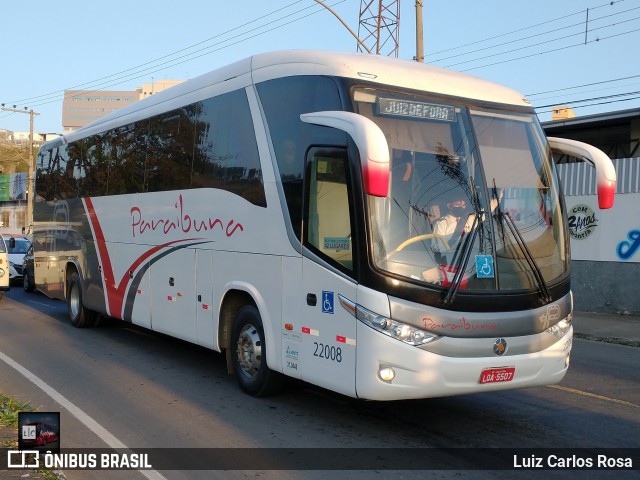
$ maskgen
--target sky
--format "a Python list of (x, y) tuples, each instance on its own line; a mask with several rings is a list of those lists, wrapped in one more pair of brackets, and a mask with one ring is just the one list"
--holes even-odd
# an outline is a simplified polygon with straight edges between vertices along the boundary
[[(30, 0), (26, 2), (3, 2), (0, 44), (4, 46), (0, 80), (0, 103), (40, 113), (35, 118), (36, 133), (62, 132), (62, 101), (64, 89), (129, 90), (162, 79), (188, 79), (257, 53), (287, 49), (306, 49), (355, 52), (356, 40), (332, 13), (313, 0), (247, 0), (239, 1), (193, 0), (156, 0), (152, 2), (113, 0), (106, 2)], [(512, 87), (528, 97), (543, 122), (551, 119), (551, 106), (569, 104), (579, 116), (640, 107), (640, 67), (635, 54), (640, 41), (640, 0), (519, 0), (423, 0), (425, 63), (463, 72)], [(416, 55), (415, 0), (400, 0), (399, 58), (410, 60)], [(324, 0), (357, 35), (361, 0)], [(0, 111), (0, 130), (29, 131), (29, 115)], [(383, 0), (383, 4), (393, 6), (393, 0)]]

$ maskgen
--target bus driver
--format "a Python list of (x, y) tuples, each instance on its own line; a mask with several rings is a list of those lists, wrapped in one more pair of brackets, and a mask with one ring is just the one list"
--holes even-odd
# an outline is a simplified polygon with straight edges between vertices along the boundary
[(462, 197), (464, 192), (455, 190), (455, 198), (448, 199), (444, 205), (445, 209), (444, 214), (433, 222), (433, 233), (438, 236), (432, 239), (431, 245), (432, 251), (436, 253), (436, 260), (442, 259), (443, 255), (447, 250), (445, 243), (449, 246), (449, 250), (455, 250), (453, 242), (456, 243), (465, 234), (469, 233), (472, 227), (473, 221), (473, 215), (468, 213), (466, 200)]

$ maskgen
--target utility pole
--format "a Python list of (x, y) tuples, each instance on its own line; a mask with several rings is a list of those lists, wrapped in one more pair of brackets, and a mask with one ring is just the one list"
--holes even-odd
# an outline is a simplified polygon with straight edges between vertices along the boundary
[(423, 26), (423, 0), (416, 0), (416, 55), (414, 58), (414, 61), (424, 63), (424, 49)]
[(33, 111), (33, 109), (27, 111), (26, 108), (22, 110), (14, 108), (5, 108), (3, 104), (2, 110), (11, 112), (29, 114), (30, 116), (29, 150), (29, 160), (28, 165), (29, 167), (27, 179), (27, 212), (26, 221), (27, 225), (25, 225), (27, 233), (30, 230), (33, 224), (33, 204), (35, 195), (34, 186), (34, 159), (33, 152), (34, 130), (34, 117), (41, 114)]

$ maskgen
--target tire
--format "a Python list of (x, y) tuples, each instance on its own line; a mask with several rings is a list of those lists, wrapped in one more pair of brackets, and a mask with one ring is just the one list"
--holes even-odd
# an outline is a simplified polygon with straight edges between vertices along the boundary
[(68, 284), (67, 295), (68, 315), (73, 326), (77, 328), (82, 328), (94, 326), (96, 324), (98, 317), (97, 313), (86, 308), (83, 306), (82, 291), (80, 278), (77, 272), (74, 272), (71, 276)]
[(240, 309), (233, 323), (231, 334), (232, 364), (235, 375), (241, 389), (246, 393), (255, 397), (265, 396), (277, 393), (283, 388), (285, 379), (283, 375), (268, 368), (266, 361), (266, 345), (263, 327), (259, 313), (253, 305), (247, 305)]
[(30, 279), (29, 275), (26, 270), (24, 270), (23, 275), (23, 285), (24, 291), (29, 293), (34, 291), (35, 287), (34, 283), (36, 283)]

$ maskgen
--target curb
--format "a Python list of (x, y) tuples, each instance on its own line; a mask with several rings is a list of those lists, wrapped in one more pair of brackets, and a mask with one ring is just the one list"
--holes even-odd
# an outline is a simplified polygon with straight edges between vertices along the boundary
[(598, 341), (603, 343), (607, 343), (620, 345), (632, 347), (640, 347), (640, 340), (633, 340), (625, 338), (615, 337), (605, 337), (589, 334), (575, 333), (574, 331), (574, 337), (577, 338), (593, 341)]

